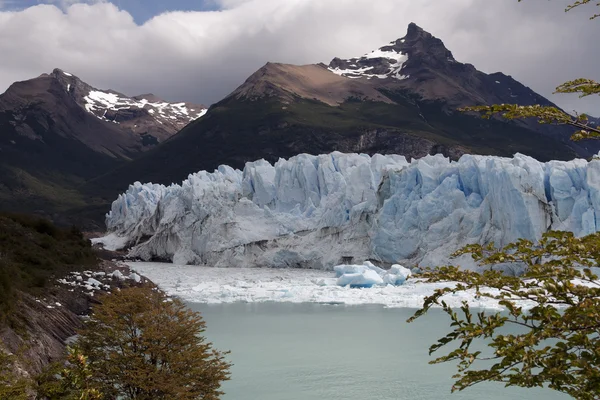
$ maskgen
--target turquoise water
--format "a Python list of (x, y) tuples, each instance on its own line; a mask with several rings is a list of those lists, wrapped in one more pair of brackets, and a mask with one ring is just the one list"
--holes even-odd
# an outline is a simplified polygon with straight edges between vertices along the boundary
[(408, 309), (386, 309), (380, 306), (335, 306), (311, 304), (261, 303), (248, 304), (237, 303), (216, 305), (190, 304), (191, 308), (201, 312), (207, 324), (207, 336), (219, 350), (232, 350), (228, 360), (234, 363), (231, 380), (224, 385), (225, 395), (222, 400), (305, 400), (320, 399), (333, 400), (450, 399), (454, 400), (477, 399), (538, 399), (551, 400), (569, 398), (553, 391), (541, 389), (504, 388), (502, 384), (482, 384), (458, 393), (450, 394), (455, 365), (429, 365), (428, 347), (447, 331), (449, 323), (447, 317), (438, 311), (410, 324), (404, 322), (415, 311)]

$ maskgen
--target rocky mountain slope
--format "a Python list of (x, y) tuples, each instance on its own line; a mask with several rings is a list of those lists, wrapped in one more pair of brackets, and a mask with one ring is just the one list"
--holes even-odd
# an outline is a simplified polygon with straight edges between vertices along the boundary
[[(0, 304), (0, 360), (3, 353), (14, 354), (18, 362), (11, 370), (26, 377), (32, 377), (40, 373), (47, 364), (64, 357), (66, 342), (75, 335), (83, 322), (82, 316), (89, 315), (91, 305), (98, 303), (100, 294), (119, 288), (140, 284), (146, 281), (121, 264), (107, 260), (117, 258), (118, 254), (94, 249), (81, 233), (71, 228), (59, 228), (46, 220), (18, 214), (0, 213)], [(2, 400), (14, 398), (4, 397), (0, 394)]]
[(190, 124), (171, 140), (123, 168), (94, 181), (97, 190), (107, 196), (135, 181), (169, 183), (182, 180), (190, 173), (201, 170), (212, 170), (222, 163), (240, 169), (245, 162), (263, 158), (273, 163), (280, 157), (290, 157), (300, 153), (318, 154), (332, 151), (401, 154), (409, 158), (441, 153), (455, 159), (466, 153), (511, 156), (517, 152), (529, 155), (541, 160), (589, 157), (600, 149), (599, 142), (574, 143), (569, 140), (571, 131), (568, 127), (538, 125), (535, 121), (486, 120), (456, 111), (460, 106), (495, 103), (553, 104), (546, 99), (504, 73), (485, 74), (471, 65), (458, 62), (440, 40), (414, 24), (410, 24), (406, 36), (363, 56), (344, 60), (336, 58), (328, 65), (323, 64), (302, 66), (268, 63), (251, 76), (229, 96), (212, 106), (207, 116)]
[(28, 211), (39, 209), (47, 211), (87, 205), (91, 201), (75, 189), (90, 178), (100, 175), (139, 156), (143, 152), (166, 140), (188, 123), (206, 113), (206, 107), (187, 103), (168, 103), (152, 95), (144, 95), (131, 98), (111, 90), (98, 90), (70, 73), (57, 69), (51, 73), (11, 85), (6, 92), (0, 95), (0, 209)]

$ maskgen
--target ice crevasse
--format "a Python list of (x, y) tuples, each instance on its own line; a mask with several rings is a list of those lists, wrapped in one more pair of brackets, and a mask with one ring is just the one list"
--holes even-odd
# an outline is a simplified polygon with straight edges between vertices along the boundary
[(303, 154), (271, 164), (263, 160), (247, 163), (242, 171), (223, 165), (211, 173), (203, 171), (189, 175), (181, 184), (163, 185), (134, 183), (114, 201), (106, 219), (109, 235), (95, 240), (110, 248), (130, 247), (130, 255), (146, 260), (155, 259), (169, 260), (178, 264), (200, 264), (223, 267), (297, 267), (330, 269), (339, 264), (350, 264), (370, 260), (388, 264), (432, 266), (448, 263), (450, 254), (467, 243), (493, 243), (503, 245), (520, 238), (536, 240), (547, 230), (569, 230), (580, 236), (600, 230), (600, 160), (551, 161), (543, 163), (521, 153), (511, 158), (465, 155), (455, 162), (440, 155), (428, 156), (408, 162), (403, 156), (334, 153), (314, 156)]

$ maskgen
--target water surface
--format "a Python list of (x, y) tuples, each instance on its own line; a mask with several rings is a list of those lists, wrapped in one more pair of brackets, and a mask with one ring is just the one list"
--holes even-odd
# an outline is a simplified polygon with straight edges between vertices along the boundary
[(207, 336), (219, 350), (232, 350), (229, 359), (233, 364), (231, 381), (224, 384), (225, 395), (222, 400), (310, 400), (314, 399), (335, 400), (449, 399), (453, 400), (538, 399), (551, 400), (569, 398), (551, 390), (539, 389), (504, 388), (502, 384), (481, 384), (462, 392), (451, 394), (452, 375), (456, 372), (454, 364), (429, 365), (428, 347), (448, 330), (449, 320), (441, 311), (435, 310), (429, 315), (410, 324), (404, 322), (414, 313), (413, 309), (387, 309), (377, 305), (361, 306), (339, 306), (312, 304), (270, 303), (240, 303), (212, 305), (189, 303), (190, 308), (201, 312), (207, 324)]

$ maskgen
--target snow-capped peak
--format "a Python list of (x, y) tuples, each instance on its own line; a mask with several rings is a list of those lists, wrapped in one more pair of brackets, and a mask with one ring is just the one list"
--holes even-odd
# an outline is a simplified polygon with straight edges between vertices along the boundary
[(403, 42), (403, 38), (389, 44), (371, 52), (359, 58), (354, 58), (345, 60), (336, 58), (330, 63), (329, 70), (336, 74), (350, 78), (365, 78), (369, 79), (374, 78), (384, 79), (388, 78), (403, 79), (408, 78), (401, 72), (405, 63), (408, 59), (408, 55), (396, 46), (397, 42)]
[(87, 111), (95, 115), (99, 118), (110, 122), (119, 123), (119, 111), (127, 112), (145, 109), (151, 115), (161, 124), (174, 122), (182, 126), (204, 115), (207, 111), (206, 107), (189, 105), (188, 103), (171, 103), (157, 99), (149, 94), (150, 100), (142, 97), (131, 98), (112, 92), (96, 90), (91, 90), (84, 98), (85, 103), (84, 106)]
[(439, 68), (456, 62), (451, 52), (444, 46), (443, 42), (413, 23), (408, 26), (407, 33), (404, 37), (389, 43), (370, 53), (358, 58), (344, 59), (334, 58), (327, 68), (333, 73), (350, 78), (375, 78), (384, 79), (391, 78), (404, 80), (424, 66)]
[(84, 82), (74, 75), (56, 67), (50, 75), (58, 80), (65, 89), (81, 107), (101, 120), (118, 124), (138, 118), (154, 119), (158, 124), (167, 127), (174, 132), (178, 131), (190, 122), (204, 115), (207, 110), (205, 106), (183, 102), (177, 103), (172, 103), (165, 101), (150, 93), (132, 97), (127, 96), (113, 90), (103, 90), (97, 89)]

